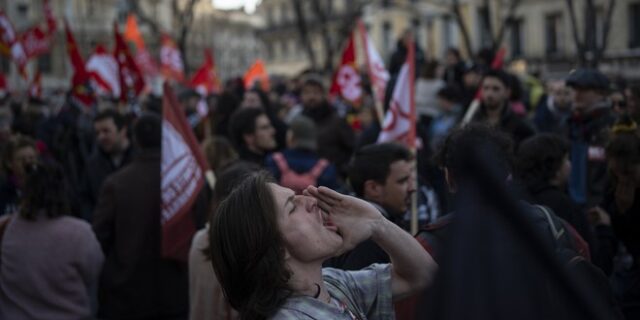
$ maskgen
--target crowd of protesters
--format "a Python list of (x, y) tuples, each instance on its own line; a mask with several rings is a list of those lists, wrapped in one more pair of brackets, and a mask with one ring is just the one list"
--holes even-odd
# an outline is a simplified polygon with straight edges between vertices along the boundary
[[(579, 69), (554, 77), (491, 69), (492, 52), (483, 51), (468, 62), (452, 47), (441, 64), (417, 49), (415, 95), (419, 148), (415, 153), (399, 143), (375, 143), (382, 128), (369, 89), (358, 106), (328, 95), (325, 79), (309, 71), (293, 78), (274, 80), (269, 93), (258, 87), (245, 89), (240, 80), (229, 80), (220, 93), (206, 98), (210, 113), (203, 118), (196, 109), (202, 97), (187, 89), (178, 98), (197, 136), (210, 169), (215, 173), (192, 207), (192, 216), (200, 231), (194, 236), (188, 263), (161, 258), (160, 185), (162, 110), (160, 97), (143, 97), (136, 109), (102, 100), (93, 110), (84, 109), (65, 97), (24, 100), (5, 96), (0, 107), (0, 146), (2, 165), (0, 180), (0, 319), (228, 319), (294, 318), (399, 319), (428, 318), (418, 293), (429, 288), (452, 234), (453, 210), (460, 206), (462, 185), (469, 173), (464, 168), (475, 147), (483, 144), (494, 155), (500, 176), (528, 205), (522, 210), (557, 236), (549, 241), (569, 250), (596, 274), (592, 279), (613, 318), (640, 318), (640, 129), (640, 87), (594, 69)], [(401, 41), (390, 62), (390, 89), (407, 53)], [(408, 234), (411, 216), (411, 199), (415, 193), (420, 229), (414, 241)], [(320, 223), (304, 215), (321, 209), (334, 215), (335, 222), (322, 213)], [(479, 91), (478, 109), (469, 108)], [(537, 285), (530, 279), (521, 283)]]

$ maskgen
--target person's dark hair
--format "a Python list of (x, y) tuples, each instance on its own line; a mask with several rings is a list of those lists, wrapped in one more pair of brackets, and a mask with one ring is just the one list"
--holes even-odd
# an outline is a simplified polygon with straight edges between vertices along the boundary
[(266, 112), (264, 110), (252, 108), (244, 108), (236, 111), (232, 116), (230, 120), (229, 132), (230, 136), (232, 142), (236, 148), (242, 148), (245, 144), (243, 137), (243, 135), (247, 134), (251, 134), (255, 132), (256, 128), (256, 119), (262, 115), (266, 115)]
[(209, 235), (213, 268), (225, 295), (232, 307), (240, 312), (242, 319), (266, 319), (275, 313), (292, 293), (287, 284), (291, 276), (291, 271), (286, 267), (284, 241), (277, 225), (277, 212), (274, 197), (268, 185), (272, 181), (267, 172), (259, 172), (246, 177), (220, 205), (211, 220)]
[(460, 102), (461, 96), (461, 92), (458, 88), (457, 86), (449, 85), (447, 85), (439, 90), (437, 93), (437, 97), (450, 101), (455, 103)]
[(259, 98), (261, 103), (264, 110), (268, 112), (270, 111), (270, 104), (271, 106), (270, 100), (268, 96), (265, 92), (258, 88), (254, 88), (245, 92), (245, 95), (249, 92), (255, 93), (258, 97)]
[(400, 144), (394, 143), (382, 143), (380, 144), (374, 144), (363, 147), (356, 152), (349, 166), (349, 180), (354, 192), (359, 197), (364, 197), (364, 186), (366, 181), (371, 180), (384, 184), (390, 173), (390, 168), (393, 163), (400, 160), (410, 161), (413, 160), (413, 156), (408, 148)]
[(209, 166), (214, 172), (218, 172), (225, 168), (237, 160), (238, 156), (235, 150), (228, 139), (223, 137), (213, 136), (204, 141), (203, 146), (203, 151)]
[(618, 160), (630, 165), (640, 163), (640, 133), (638, 130), (638, 126), (627, 114), (626, 116), (621, 117), (612, 128), (612, 133), (611, 138), (606, 148), (607, 158)]
[(162, 121), (159, 115), (149, 112), (142, 115), (136, 122), (133, 129), (134, 139), (139, 147), (142, 149), (158, 149), (161, 147), (162, 139)]
[(469, 171), (476, 167), (472, 162), (478, 153), (489, 154), (501, 172), (503, 178), (507, 178), (511, 172), (513, 160), (513, 142), (508, 135), (483, 124), (473, 123), (466, 126), (455, 129), (448, 135), (435, 156), (435, 162), (441, 167), (447, 169), (454, 180), (468, 178), (473, 172)]
[(30, 147), (37, 151), (36, 142), (32, 139), (28, 137), (22, 135), (18, 135), (11, 138), (8, 142), (4, 148), (2, 155), (2, 169), (6, 172), (11, 171), (10, 166), (17, 151), (21, 149), (26, 147)]
[(44, 215), (45, 217), (52, 218), (68, 214), (71, 212), (68, 195), (68, 188), (64, 174), (61, 168), (53, 163), (48, 163), (40, 162), (26, 168), (27, 175), (23, 191), (19, 213), (22, 218), (29, 220), (34, 220), (40, 215)]
[(498, 80), (508, 89), (512, 88), (511, 85), (512, 78), (505, 72), (500, 70), (495, 70), (493, 69), (488, 71), (484, 74), (483, 81), (487, 78), (494, 78)]
[(101, 121), (108, 119), (112, 119), (118, 131), (125, 127), (126, 123), (125, 124), (125, 119), (119, 112), (114, 109), (109, 108), (102, 111), (97, 114), (93, 120), (94, 124)]
[(447, 49), (447, 53), (449, 53), (453, 55), (459, 60), (461, 60), (461, 55), (460, 50), (454, 47), (451, 47)]
[(309, 86), (318, 88), (323, 91), (325, 90), (325, 87), (323, 83), (321, 78), (317, 75), (313, 74), (310, 74), (305, 77), (301, 87), (302, 88)]
[(549, 133), (537, 135), (527, 139), (521, 143), (518, 149), (516, 159), (516, 175), (526, 186), (531, 187), (547, 184), (555, 177), (558, 171), (562, 166), (564, 158), (569, 152), (569, 144), (567, 140), (558, 135)]
[[(260, 167), (255, 163), (243, 161), (239, 161), (224, 168), (217, 178), (214, 189), (209, 212), (209, 220), (211, 220), (220, 203), (228, 197), (229, 195), (238, 184), (251, 173), (260, 171)], [(204, 255), (210, 259), (211, 257), (211, 249), (208, 247), (203, 250)]]

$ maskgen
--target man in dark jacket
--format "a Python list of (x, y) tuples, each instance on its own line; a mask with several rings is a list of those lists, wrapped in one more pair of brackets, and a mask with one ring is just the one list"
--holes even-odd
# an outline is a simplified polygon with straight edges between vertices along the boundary
[(509, 102), (510, 94), (510, 80), (507, 74), (498, 70), (492, 70), (485, 75), (481, 84), (482, 96), (482, 103), (478, 111), (472, 121), (486, 124), (510, 135), (517, 145), (525, 139), (536, 133), (533, 126), (525, 119), (515, 114), (512, 110)]
[(573, 89), (573, 114), (569, 120), (568, 133), (571, 144), (570, 158), (572, 167), (569, 183), (570, 195), (575, 202), (587, 208), (593, 208), (601, 204), (604, 197), (607, 174), (607, 166), (605, 152), (605, 147), (609, 139), (609, 129), (615, 119), (612, 113), (610, 101), (606, 98), (609, 87), (609, 79), (596, 69), (578, 69), (570, 74), (565, 84)]
[[(416, 190), (414, 159), (411, 153), (405, 146), (394, 143), (384, 143), (366, 146), (357, 151), (350, 166), (349, 180), (357, 197), (368, 201), (372, 204), (389, 220), (398, 225), (402, 226), (404, 216), (410, 206), (411, 196)], [(380, 247), (371, 240), (367, 240), (357, 246), (349, 252), (330, 261), (327, 265), (347, 270), (358, 270), (375, 263), (389, 263), (389, 257)]]
[(93, 228), (105, 254), (105, 263), (100, 280), (99, 297), (99, 318), (104, 319), (186, 319), (188, 308), (188, 272), (186, 263), (161, 258), (161, 185), (161, 120), (159, 116), (150, 114), (141, 116), (134, 128), (134, 139), (140, 151), (133, 162), (107, 179), (100, 194), (94, 217)]
[(255, 163), (262, 166), (267, 153), (275, 149), (277, 145), (275, 138), (275, 130), (264, 110), (253, 108), (247, 108), (238, 110), (232, 115), (229, 128), (231, 140), (241, 160)]
[(355, 136), (351, 128), (344, 119), (338, 117), (330, 103), (328, 102), (325, 89), (320, 79), (309, 77), (304, 83), (302, 87), (301, 100), (303, 107), (303, 114), (313, 120), (318, 129), (318, 155), (329, 160), (336, 165), (340, 173), (344, 176), (346, 175), (346, 166), (353, 152), (355, 144)]
[(97, 146), (86, 164), (84, 179), (84, 189), (82, 193), (83, 218), (91, 223), (93, 211), (96, 205), (101, 187), (108, 176), (117, 171), (129, 163), (133, 160), (134, 149), (128, 137), (128, 131), (124, 117), (115, 110), (111, 109), (107, 109), (99, 113), (93, 120), (96, 136)]

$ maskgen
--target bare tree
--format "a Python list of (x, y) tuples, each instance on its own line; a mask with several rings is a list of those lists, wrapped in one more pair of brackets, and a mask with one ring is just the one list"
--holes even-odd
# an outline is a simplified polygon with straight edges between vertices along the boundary
[[(307, 1), (291, 0), (296, 16), (297, 29), (305, 47), (312, 69), (320, 70), (328, 73), (333, 71), (335, 56), (351, 33), (359, 17), (361, 16), (365, 6), (369, 1), (357, 0), (350, 1), (344, 12), (336, 12), (332, 5), (332, 1), (322, 0), (311, 0)], [(324, 54), (324, 61), (321, 68), (318, 68), (317, 59), (313, 50), (311, 42), (311, 34), (318, 34), (322, 39), (322, 46)], [(303, 3), (309, 4), (314, 16), (306, 16)]]
[(576, 47), (579, 65), (585, 67), (597, 68), (602, 60), (605, 51), (608, 45), (608, 38), (611, 26), (612, 14), (617, 0), (608, 0), (608, 4), (606, 14), (604, 18), (601, 37), (602, 41), (598, 44), (597, 23), (597, 12), (594, 0), (585, 0), (585, 13), (583, 21), (583, 29), (584, 35), (581, 40), (578, 29), (578, 20), (576, 16), (575, 5), (574, 0), (566, 0), (567, 5), (571, 22), (572, 32), (573, 37)]
[(291, 0), (294, 11), (296, 18), (296, 23), (299, 34), (300, 39), (304, 47), (306, 52), (309, 59), (311, 69), (317, 69), (317, 63), (315, 53), (312, 44), (308, 26), (307, 23), (307, 19), (306, 15), (304, 11), (303, 2), (298, 0)]
[[(485, 22), (486, 30), (482, 30), (482, 32), (488, 32), (490, 43), (490, 49), (495, 53), (501, 46), (507, 29), (515, 18), (515, 11), (522, 2), (522, 0), (495, 0), (500, 2), (501, 5), (508, 1), (508, 7), (506, 13), (502, 15), (498, 13), (501, 22), (496, 30), (492, 22), (492, 8), (490, 0), (483, 0), (483, 7), (486, 11), (487, 18)], [(451, 0), (451, 7), (450, 9), (454, 16), (461, 31), (466, 49), (469, 57), (473, 56), (471, 41), (467, 26), (465, 25), (460, 6), (459, 0)]]
[[(189, 67), (187, 49), (187, 39), (194, 20), (194, 8), (197, 3), (205, 0), (171, 0), (171, 5), (173, 16), (173, 20), (176, 26), (177, 33), (173, 35), (176, 37), (176, 42), (182, 53), (182, 56), (185, 69), (185, 73), (191, 72)], [(140, 5), (140, 0), (127, 0), (127, 2), (130, 12), (136, 15), (141, 23), (148, 25), (153, 35), (158, 39), (162, 31), (169, 32), (166, 30), (162, 30), (158, 23), (147, 14)]]

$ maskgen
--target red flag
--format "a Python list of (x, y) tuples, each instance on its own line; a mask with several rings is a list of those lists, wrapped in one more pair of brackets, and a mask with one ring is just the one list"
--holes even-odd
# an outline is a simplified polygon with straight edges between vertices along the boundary
[(114, 56), (110, 53), (101, 45), (97, 45), (94, 52), (90, 57), (86, 64), (86, 68), (90, 75), (91, 81), (95, 84), (94, 87), (99, 95), (105, 95), (115, 97), (120, 97), (120, 86), (118, 68), (118, 64)]
[(126, 40), (132, 42), (135, 48), (134, 58), (141, 71), (146, 75), (156, 75), (158, 72), (157, 64), (145, 46), (143, 37), (140, 32), (134, 15), (129, 13), (127, 20), (124, 33), (123, 35)]
[(182, 82), (184, 79), (184, 67), (182, 57), (180, 52), (174, 41), (166, 34), (163, 33), (161, 37), (161, 42), (162, 44), (160, 53), (161, 67), (162, 72), (163, 76), (167, 79), (173, 79)]
[(28, 59), (44, 54), (50, 51), (52, 38), (48, 31), (44, 31), (39, 27), (35, 27), (31, 28), (20, 35), (20, 41), (24, 49), (26, 55)]
[(374, 98), (376, 99), (380, 106), (383, 104), (386, 87), (390, 76), (386, 69), (382, 58), (376, 49), (373, 42), (361, 20), (358, 20), (358, 27), (366, 49), (365, 60), (366, 58), (367, 69), (374, 94)]
[(205, 59), (201, 67), (198, 69), (189, 82), (189, 86), (199, 92), (202, 96), (206, 96), (210, 94), (215, 93), (219, 91), (219, 82), (216, 75), (215, 70), (215, 62), (211, 50), (207, 49), (205, 52)]
[(162, 158), (161, 172), (162, 208), (161, 222), (162, 230), (162, 257), (186, 261), (192, 236), (195, 232), (195, 227), (190, 212), (194, 202), (205, 183), (205, 173), (207, 169), (207, 164), (205, 158), (200, 149), (198, 142), (170, 85), (165, 81), (163, 100)]
[(8, 88), (4, 74), (0, 73), (0, 99), (3, 99), (8, 93)]
[(143, 75), (131, 54), (127, 45), (122, 35), (118, 31), (117, 23), (114, 23), (115, 49), (114, 55), (118, 63), (119, 71), (119, 80), (121, 88), (120, 91), (120, 101), (127, 101), (128, 96), (131, 94), (138, 95), (141, 93), (145, 86)]
[(74, 70), (74, 73), (72, 77), (72, 84), (71, 95), (74, 101), (85, 108), (91, 108), (95, 103), (95, 96), (92, 89), (89, 84), (89, 74), (85, 68), (84, 61), (80, 53), (73, 35), (66, 20), (64, 22), (67, 44), (67, 49), (71, 64)]
[(29, 87), (29, 97), (32, 98), (38, 98), (38, 99), (42, 97), (41, 72), (38, 70), (34, 76), (34, 78), (30, 84)]
[(0, 51), (12, 58), (17, 65), (21, 75), (26, 78), (26, 66), (28, 59), (24, 49), (14, 29), (13, 25), (3, 11), (0, 10)]
[(340, 96), (353, 103), (359, 103), (362, 95), (362, 91), (361, 78), (358, 72), (356, 64), (355, 55), (354, 34), (353, 31), (348, 41), (342, 56), (342, 62), (333, 77), (332, 84), (328, 93), (332, 96)]
[(48, 0), (44, 0), (43, 5), (43, 10), (44, 14), (47, 24), (47, 30), (48, 35), (52, 36), (55, 32), (57, 27), (57, 23), (50, 5), (50, 1)]
[(262, 60), (258, 59), (247, 71), (244, 76), (244, 84), (246, 88), (250, 88), (256, 83), (254, 82), (259, 82), (261, 89), (266, 92), (269, 91), (270, 84), (269, 83), (269, 78), (266, 69)]
[(415, 72), (414, 45), (414, 41), (409, 41), (407, 59), (401, 69), (393, 91), (390, 107), (385, 117), (382, 130), (378, 138), (378, 142), (396, 141), (404, 144), (411, 148), (416, 148), (416, 113), (414, 97), (414, 78)]

